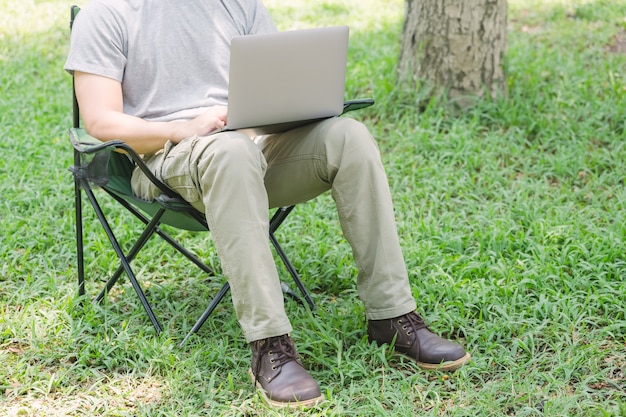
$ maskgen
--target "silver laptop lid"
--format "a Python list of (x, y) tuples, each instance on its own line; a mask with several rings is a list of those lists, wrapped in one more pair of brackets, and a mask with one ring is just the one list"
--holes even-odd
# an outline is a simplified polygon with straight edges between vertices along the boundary
[(228, 115), (227, 128), (236, 129), (270, 125), (295, 121), (317, 119), (339, 115), (343, 108), (346, 72), (349, 28), (345, 26), (279, 32), (268, 34), (241, 36), (233, 38), (231, 45)]

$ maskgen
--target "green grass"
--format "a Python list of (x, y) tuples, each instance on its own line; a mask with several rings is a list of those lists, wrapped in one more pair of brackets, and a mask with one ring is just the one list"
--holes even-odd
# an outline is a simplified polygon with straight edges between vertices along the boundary
[[(366, 342), (364, 313), (354, 290), (355, 270), (328, 194), (298, 207), (279, 232), (279, 238), (314, 294), (320, 310), (313, 316), (293, 303), (286, 304), (296, 330), (293, 335), (304, 361), (322, 387), (328, 402), (306, 414), (337, 416), (626, 416), (626, 227), (624, 175), (626, 171), (626, 55), (618, 46), (626, 43), (626, 1), (509, 0), (508, 99), (482, 103), (464, 115), (453, 114), (434, 101), (419, 113), (420, 93), (400, 90), (394, 77), (403, 15), (402, 0), (273, 0), (267, 2), (281, 30), (331, 24), (349, 24), (352, 29), (347, 97), (374, 96), (378, 105), (357, 114), (378, 137), (393, 191), (400, 235), (418, 305), (434, 329), (461, 342), (472, 352), (474, 362), (454, 374), (428, 373)], [(228, 300), (183, 349), (176, 346), (222, 281), (201, 276), (162, 244), (154, 241), (136, 264), (166, 331), (158, 338), (126, 282), (110, 295), (109, 303), (81, 308), (76, 297), (72, 180), (67, 168), (73, 159), (65, 130), (71, 125), (70, 77), (61, 70), (68, 45), (69, 1), (0, 0), (0, 258), (0, 416), (106, 416), (283, 415), (267, 408), (253, 390), (246, 372), (251, 358)], [(116, 265), (93, 217), (87, 222), (89, 290)], [(177, 234), (213, 265), (220, 267), (208, 236)], [(123, 237), (132, 236), (136, 224), (122, 215), (116, 223)], [(145, 261), (157, 258), (157, 266), (145, 266)]]

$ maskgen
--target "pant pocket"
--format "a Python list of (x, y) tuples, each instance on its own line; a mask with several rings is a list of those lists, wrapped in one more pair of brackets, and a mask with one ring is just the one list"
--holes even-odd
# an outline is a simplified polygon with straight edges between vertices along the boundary
[(166, 184), (177, 193), (185, 200), (190, 203), (195, 203), (201, 199), (197, 176), (196, 164), (192, 159), (192, 152), (199, 139), (197, 135), (183, 140), (175, 145), (168, 143), (164, 150), (164, 158), (157, 175)]
[[(135, 196), (146, 201), (152, 201), (157, 197), (162, 194), (161, 190), (150, 180), (140, 168), (135, 167), (131, 177), (131, 187)], [(151, 172), (158, 177), (158, 171), (163, 159), (163, 152), (160, 152), (149, 157), (144, 158), (144, 162)]]

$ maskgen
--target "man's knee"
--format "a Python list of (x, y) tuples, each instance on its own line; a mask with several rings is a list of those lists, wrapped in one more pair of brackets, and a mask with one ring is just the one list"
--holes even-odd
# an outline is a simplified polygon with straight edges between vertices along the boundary
[(327, 133), (327, 146), (334, 147), (341, 153), (352, 153), (361, 158), (372, 158), (376, 159), (380, 158), (380, 154), (378, 145), (366, 126), (362, 123), (353, 119), (345, 117), (334, 118), (328, 128)]
[(197, 156), (198, 164), (207, 166), (213, 164), (225, 166), (227, 168), (242, 164), (262, 165), (262, 154), (254, 142), (246, 135), (235, 132), (227, 132), (219, 134), (214, 137), (200, 137), (193, 151)]
[(198, 142), (193, 152), (198, 156), (196, 158), (198, 167), (201, 172), (212, 169), (216, 169), (222, 172), (226, 171), (236, 173), (250, 172), (262, 175), (266, 169), (266, 162), (258, 146), (246, 135), (235, 132), (226, 132), (214, 137), (204, 137), (198, 138)]
[(251, 139), (246, 135), (236, 132), (224, 132), (213, 137), (209, 136), (205, 137), (199, 137), (197, 146), (199, 152), (210, 154), (220, 158), (233, 158), (238, 159), (250, 157), (258, 157), (259, 153), (259, 149)]

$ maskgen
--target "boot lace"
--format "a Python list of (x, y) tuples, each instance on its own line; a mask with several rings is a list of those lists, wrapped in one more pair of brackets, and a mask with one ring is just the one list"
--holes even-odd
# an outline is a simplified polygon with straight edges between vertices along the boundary
[[(281, 336), (273, 337), (267, 339), (267, 343), (260, 349), (258, 354), (260, 359), (264, 355), (275, 356), (270, 361), (272, 364), (272, 370), (278, 369), (287, 363), (299, 359), (299, 358), (294, 345), (288, 335)], [(256, 364), (256, 368), (254, 373), (255, 377), (255, 380), (258, 380), (258, 376), (261, 367), (262, 361), (259, 359)]]
[(419, 315), (414, 312), (401, 316), (398, 320), (398, 324), (402, 325), (403, 330), (407, 331), (407, 335), (411, 335), (411, 333), (416, 332), (421, 329), (428, 328), (423, 318)]

